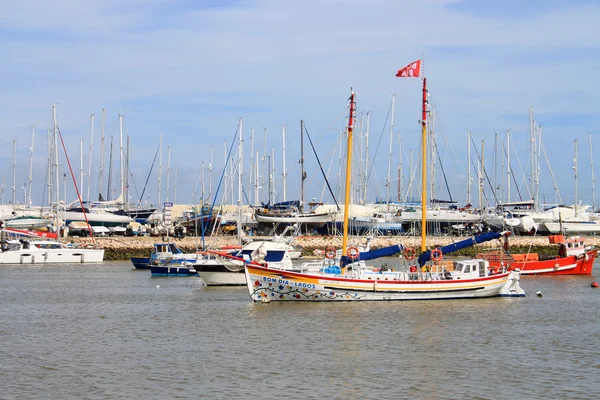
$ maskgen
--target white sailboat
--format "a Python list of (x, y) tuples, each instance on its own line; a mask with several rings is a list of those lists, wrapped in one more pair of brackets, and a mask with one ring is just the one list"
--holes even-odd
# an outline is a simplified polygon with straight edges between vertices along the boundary
[[(504, 296), (525, 296), (519, 285), (519, 272), (493, 271), (489, 268), (489, 262), (481, 259), (469, 260), (454, 263), (453, 272), (437, 265), (435, 270), (426, 268), (418, 271), (416, 265), (412, 265), (408, 271), (372, 267), (367, 265), (359, 252), (348, 248), (348, 215), (350, 192), (352, 141), (355, 107), (355, 94), (351, 91), (350, 102), (350, 113), (348, 123), (348, 154), (346, 170), (346, 186), (343, 245), (340, 263), (321, 268), (317, 272), (305, 271), (296, 272), (277, 269), (264, 264), (251, 261), (245, 264), (247, 287), (252, 300), (261, 302), (280, 301), (350, 301), (447, 299)], [(423, 83), (423, 113), (422, 122), (423, 158), (422, 193), (423, 211), (426, 211), (426, 166), (425, 162), (427, 89), (425, 77)], [(422, 253), (426, 251), (426, 212), (422, 212)], [(373, 251), (388, 255), (392, 252), (402, 251), (403, 246), (393, 246), (388, 249), (381, 249)], [(418, 71), (411, 64), (404, 69), (410, 68), (418, 76)]]
[[(103, 261), (104, 253), (104, 249), (98, 247), (94, 245), (88, 246), (77, 246), (64, 244), (56, 240), (51, 240), (47, 238), (40, 238), (40, 234), (25, 232), (18, 232), (13, 229), (2, 229), (0, 233), (0, 264), (36, 264), (59, 263), (98, 263)], [(53, 145), (56, 158), (58, 161), (58, 138), (60, 135), (56, 121), (56, 106), (53, 104), (54, 141)], [(58, 162), (56, 162), (54, 171), (58, 180)], [(74, 182), (79, 199), (81, 198), (75, 180)], [(56, 199), (58, 203), (58, 185), (56, 185)], [(62, 136), (60, 141), (62, 144)]]

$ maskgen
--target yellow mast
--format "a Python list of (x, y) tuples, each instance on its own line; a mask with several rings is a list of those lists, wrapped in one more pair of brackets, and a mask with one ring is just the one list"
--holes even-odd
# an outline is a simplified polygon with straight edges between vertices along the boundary
[(348, 133), (347, 146), (346, 181), (345, 196), (344, 218), (343, 227), (343, 235), (342, 254), (345, 258), (347, 256), (348, 234), (348, 224), (350, 200), (351, 180), (352, 152), (352, 141), (353, 123), (355, 107), (355, 95), (351, 88), (349, 120), (347, 130)]
[(422, 123), (422, 196), (422, 200), (421, 239), (421, 252), (426, 252), (426, 215), (427, 193), (427, 175), (426, 152), (426, 146), (427, 142), (426, 138), (427, 112), (427, 99), (426, 78), (423, 78), (423, 93), (422, 116), (421, 125)]

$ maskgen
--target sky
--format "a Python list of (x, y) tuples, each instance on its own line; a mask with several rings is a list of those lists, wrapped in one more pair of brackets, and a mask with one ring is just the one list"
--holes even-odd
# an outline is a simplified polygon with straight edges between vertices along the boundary
[[(391, 152), (391, 196), (396, 199), (398, 166), (402, 161), (402, 197), (408, 196), (410, 153), (412, 149), (414, 167), (418, 161), (420, 134), (421, 80), (395, 78), (396, 70), (422, 57), (437, 144), (435, 197), (467, 203), (468, 132), (472, 134), (471, 166), (482, 146), (487, 175), (485, 198), (493, 205), (495, 201), (488, 187), (496, 185), (501, 202), (507, 200), (504, 152), (507, 131), (511, 131), (510, 158), (514, 175), (510, 201), (530, 198), (529, 109), (541, 127), (544, 152), (540, 152), (539, 202), (559, 202), (554, 186), (555, 180), (563, 204), (575, 201), (574, 139), (578, 141), (577, 172), (577, 199), (589, 204), (593, 201), (590, 141), (600, 150), (597, 103), (599, 59), (600, 4), (593, 1), (524, 1), (432, 0), (401, 2), (392, 0), (356, 1), (280, 1), (105, 0), (101, 1), (25, 1), (4, 3), (0, 16), (0, 175), (3, 204), (12, 202), (14, 185), (16, 201), (24, 203), (29, 179), (32, 127), (35, 126), (31, 201), (34, 205), (47, 204), (47, 130), (52, 127), (52, 104), (56, 104), (57, 120), (77, 182), (83, 157), (84, 175), (82, 193), (96, 199), (101, 187), (104, 197), (116, 198), (119, 191), (119, 114), (123, 114), (123, 133), (130, 138), (130, 200), (144, 202), (197, 203), (204, 182), (204, 198), (214, 197), (226, 160), (225, 141), (229, 148), (242, 120), (244, 202), (255, 203), (250, 157), (259, 152), (259, 174), (263, 176), (263, 155), (274, 152), (276, 200), (284, 200), (282, 127), (286, 127), (286, 201), (300, 197), (300, 119), (304, 123), (335, 193), (339, 194), (340, 134), (345, 128), (350, 90), (355, 90), (360, 128), (355, 128), (355, 161), (363, 165), (367, 112), (369, 116), (369, 202), (387, 197), (388, 158)], [(305, 138), (306, 198), (331, 202), (315, 157)], [(106, 109), (104, 181), (100, 187), (101, 115)], [(107, 193), (110, 136), (114, 139), (111, 193)], [(61, 182), (67, 189), (67, 202), (77, 199), (71, 178)], [(92, 145), (92, 170), (88, 177), (92, 113), (95, 117)], [(224, 183), (218, 191), (234, 201), (238, 198)], [(471, 203), (478, 204), (477, 186), (471, 185)], [(162, 157), (153, 163), (162, 133)], [(62, 150), (60, 172), (69, 174)], [(390, 128), (392, 93), (394, 97), (394, 126)], [(266, 181), (258, 201), (267, 201)], [(420, 183), (415, 179), (412, 194), (418, 197)], [(16, 160), (16, 182), (13, 186), (13, 156)], [(230, 157), (237, 160), (237, 146)], [(254, 129), (254, 153), (250, 140)], [(212, 167), (212, 185), (207, 171)]]

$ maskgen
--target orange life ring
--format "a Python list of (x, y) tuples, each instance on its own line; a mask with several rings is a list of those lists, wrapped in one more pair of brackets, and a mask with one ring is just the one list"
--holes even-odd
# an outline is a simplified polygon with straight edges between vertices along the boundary
[(431, 251), (431, 259), (435, 262), (440, 262), (443, 258), (443, 254), (441, 250), (442, 249), (436, 248), (435, 249)]
[(325, 251), (325, 253), (324, 254), (327, 259), (334, 259), (336, 255), (336, 249), (332, 247), (328, 247)]
[(414, 248), (410, 247), (404, 249), (403, 254), (406, 260), (413, 260), (416, 256), (416, 251)]
[(354, 260), (358, 258), (360, 253), (358, 248), (354, 246), (349, 246), (347, 249), (347, 257), (352, 260)]

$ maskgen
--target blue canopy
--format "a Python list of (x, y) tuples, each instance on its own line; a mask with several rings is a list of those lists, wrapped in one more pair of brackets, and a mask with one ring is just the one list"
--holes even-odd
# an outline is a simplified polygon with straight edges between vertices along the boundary
[[(365, 261), (375, 259), (382, 257), (391, 256), (400, 253), (405, 249), (402, 245), (394, 245), (391, 246), (359, 253), (359, 257), (356, 259)], [(353, 260), (346, 256), (342, 256), (341, 261), (341, 265), (346, 265), (352, 262)]]
[[(502, 237), (505, 233), (488, 232), (483, 234), (445, 246), (441, 247), (442, 254), (446, 254), (484, 242), (496, 239)], [(431, 251), (426, 251), (419, 256), (418, 261), (419, 265), (422, 266), (431, 259)]]

